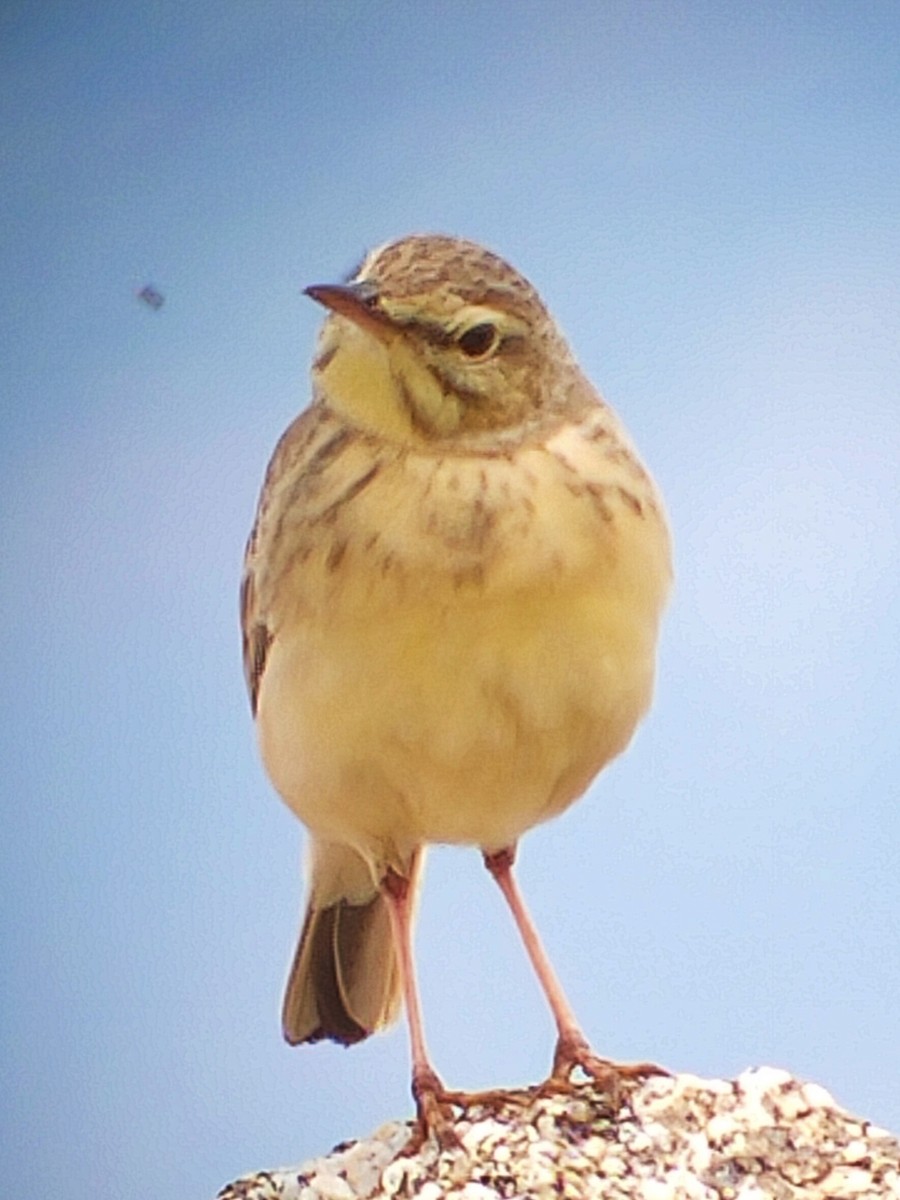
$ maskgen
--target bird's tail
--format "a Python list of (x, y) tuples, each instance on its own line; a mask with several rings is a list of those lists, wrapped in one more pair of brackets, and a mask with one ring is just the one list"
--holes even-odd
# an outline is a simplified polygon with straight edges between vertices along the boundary
[(396, 1020), (401, 1000), (400, 978), (386, 900), (374, 884), (367, 864), (356, 851), (346, 846), (313, 841), (311, 856), (311, 882), (306, 914), (287, 984), (282, 1013), (283, 1035), (290, 1044), (329, 1039), (348, 1046)]

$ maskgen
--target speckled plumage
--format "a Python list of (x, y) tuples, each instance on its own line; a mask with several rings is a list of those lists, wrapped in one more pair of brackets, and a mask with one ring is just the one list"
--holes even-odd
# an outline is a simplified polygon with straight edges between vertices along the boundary
[(312, 288), (309, 293), (332, 310), (322, 329), (313, 368), (313, 403), (284, 433), (269, 465), (247, 554), (241, 601), (245, 666), (264, 762), (276, 788), (311, 831), (310, 906), (285, 1003), (288, 1040), (357, 1040), (396, 1015), (399, 978), (384, 909), (386, 876), (413, 880), (428, 842), (470, 843), (489, 853), (510, 849), (529, 827), (563, 810), (628, 742), (651, 697), (658, 627), (670, 581), (669, 539), (660, 497), (620, 422), (584, 377), (534, 287), (498, 256), (460, 239), (422, 235), (403, 239), (370, 253), (350, 286)]

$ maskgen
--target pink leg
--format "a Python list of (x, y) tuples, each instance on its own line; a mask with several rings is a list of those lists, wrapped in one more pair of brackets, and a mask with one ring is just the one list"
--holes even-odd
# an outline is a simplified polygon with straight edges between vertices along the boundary
[(484, 853), (485, 865), (497, 883), (511, 911), (538, 979), (552, 1010), (558, 1032), (550, 1083), (566, 1084), (574, 1067), (579, 1066), (600, 1083), (614, 1087), (619, 1078), (640, 1078), (654, 1074), (668, 1074), (665, 1070), (648, 1063), (634, 1064), (619, 1064), (598, 1057), (592, 1052), (547, 955), (512, 872), (517, 847), (513, 846), (493, 853)]
[(381, 890), (387, 902), (410, 1033), (412, 1064), (412, 1092), (416, 1102), (418, 1127), (404, 1153), (411, 1153), (421, 1145), (430, 1132), (434, 1132), (441, 1146), (451, 1146), (458, 1143), (452, 1130), (453, 1115), (443, 1084), (431, 1064), (426, 1044), (412, 946), (413, 901), (420, 858), (417, 854), (408, 879), (390, 868), (382, 881)]

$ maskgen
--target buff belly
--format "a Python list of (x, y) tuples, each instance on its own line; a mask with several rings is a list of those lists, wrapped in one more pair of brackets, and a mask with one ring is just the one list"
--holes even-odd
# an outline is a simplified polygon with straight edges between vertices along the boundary
[(403, 869), (413, 848), (423, 843), (460, 843), (495, 849), (512, 844), (528, 828), (562, 810), (582, 793), (596, 773), (627, 745), (651, 698), (658, 605), (653, 597), (624, 593), (606, 580), (583, 578), (566, 586), (553, 579), (526, 594), (438, 597), (443, 589), (421, 590), (404, 604), (337, 612), (295, 623), (273, 642), (259, 698), (259, 733), (265, 765), (280, 795), (317, 837), (355, 846), (378, 874), (388, 865)]

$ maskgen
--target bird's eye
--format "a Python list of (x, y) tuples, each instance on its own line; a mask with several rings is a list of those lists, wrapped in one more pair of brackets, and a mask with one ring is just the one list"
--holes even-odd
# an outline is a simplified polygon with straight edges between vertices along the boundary
[(458, 339), (458, 345), (466, 356), (472, 358), (479, 358), (483, 357), (496, 347), (498, 340), (498, 330), (492, 323), (480, 323), (470, 328), (461, 334)]

